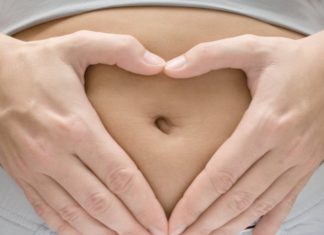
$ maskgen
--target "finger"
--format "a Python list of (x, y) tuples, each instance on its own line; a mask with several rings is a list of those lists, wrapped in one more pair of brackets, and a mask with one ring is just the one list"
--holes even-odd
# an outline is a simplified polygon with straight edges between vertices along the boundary
[(82, 235), (82, 234), (73, 228), (56, 213), (38, 194), (33, 188), (26, 183), (19, 182), (19, 184), (23, 190), (26, 197), (29, 201), (38, 215), (40, 216), (51, 229), (55, 231), (60, 235)]
[[(216, 235), (224, 234), (225, 231), (230, 234), (234, 234), (238, 233), (255, 221), (270, 211), (288, 195), (291, 190), (306, 176), (307, 172), (304, 168), (304, 166), (299, 166), (289, 170), (279, 177), (268, 190), (263, 193), (258, 199), (251, 203), (249, 199), (243, 198), (240, 199), (233, 197), (232, 203), (225, 205), (236, 211), (240, 211), (231, 221), (222, 220), (218, 222), (219, 215), (221, 214), (220, 210), (223, 206), (218, 206), (229, 202), (220, 198), (218, 205), (215, 204), (208, 209), (198, 221), (188, 229), (188, 232), (185, 232), (184, 235), (193, 234), (197, 234), (198, 231), (202, 231), (215, 230), (212, 235)], [(241, 206), (246, 208), (245, 210), (241, 210)]]
[(93, 218), (88, 215), (65, 191), (55, 182), (51, 179), (46, 176), (41, 176), (37, 178), (37, 183), (35, 187), (41, 197), (44, 198), (48, 205), (56, 211), (61, 218), (67, 222), (74, 228), (84, 234), (109, 235), (114, 235), (115, 233)]
[[(171, 234), (180, 234), (183, 230), (197, 219), (214, 201), (231, 188), (234, 184), (248, 168), (268, 151), (268, 148), (260, 140), (258, 131), (252, 129), (251, 120), (255, 119), (250, 117), (249, 111), (247, 111), (241, 121), (237, 128), (234, 132), (217, 151), (210, 160), (205, 168), (196, 178), (189, 187), (173, 211), (169, 223), (169, 230)], [(238, 161), (239, 157), (243, 157), (244, 161)], [(268, 144), (270, 143), (263, 139)]]
[(214, 41), (201, 43), (195, 46), (182, 55), (167, 62), (164, 71), (167, 75), (176, 78), (185, 78), (197, 76), (208, 72), (214, 70), (225, 68), (232, 68), (248, 70), (252, 62), (254, 66), (258, 67), (257, 63), (262, 63), (263, 61), (258, 58), (258, 55), (264, 55), (264, 49), (268, 47), (262, 46), (267, 42), (264, 39), (260, 40), (261, 36), (249, 35), (240, 36)]
[(121, 200), (132, 213), (137, 220), (148, 230), (154, 234), (166, 234), (168, 230), (168, 224), (166, 216), (162, 207), (154, 194), (154, 193), (142, 174), (128, 155), (105, 131), (101, 131), (105, 128), (93, 126), (92, 133), (87, 135), (88, 139), (86, 142), (81, 145), (77, 152), (80, 158), (96, 175), (109, 189), (113, 193)]
[(113, 34), (83, 30), (78, 32), (61, 37), (61, 38), (66, 39), (64, 48), (67, 48), (70, 52), (70, 61), (75, 64), (75, 60), (81, 63), (76, 65), (77, 69), (81, 66), (83, 72), (89, 64), (100, 64), (116, 65), (119, 67), (131, 72), (146, 75), (152, 75), (161, 72), (166, 62), (160, 57), (145, 49), (143, 45), (134, 37), (130, 35), (118, 34)]
[[(287, 181), (282, 180), (281, 182), (276, 184), (275, 188), (270, 189), (267, 193), (262, 196), (251, 208), (221, 228), (213, 232), (212, 235), (218, 235), (226, 233), (231, 234), (237, 234), (254, 221), (264, 213), (266, 214), (261, 218), (257, 224), (253, 231), (253, 235), (274, 235), (278, 231), (281, 224), (284, 220), (288, 214), (292, 207), (298, 195), (308, 180), (311, 175), (306, 175), (291, 191), (286, 194), (280, 194), (278, 190), (281, 186), (282, 189), (286, 188)], [(265, 197), (272, 198), (276, 198), (276, 201), (281, 201), (273, 208), (268, 211), (263, 209), (269, 206), (265, 207), (261, 205), (268, 199)], [(269, 216), (272, 218), (269, 220), (265, 219)], [(257, 229), (261, 224), (261, 228)]]
[[(270, 151), (266, 154), (247, 171), (227, 193), (222, 196), (222, 198), (215, 201), (212, 206), (214, 208), (218, 208), (214, 210), (220, 212), (213, 215), (212, 219), (217, 222), (208, 221), (212, 224), (209, 225), (217, 228), (230, 221), (251, 206), (256, 199), (262, 194), (285, 172), (291, 167), (284, 164), (282, 164), (282, 153), (277, 151)], [(205, 225), (207, 221), (204, 221)]]
[(253, 231), (253, 235), (275, 235), (286, 218), (291, 210), (299, 194), (303, 189), (309, 180), (312, 174), (308, 174), (288, 195), (285, 198), (268, 213), (266, 215), (262, 216), (260, 220), (257, 224)]
[(143, 175), (128, 155), (108, 133), (102, 123), (96, 112), (85, 95), (80, 95), (86, 105), (82, 107), (83, 111), (90, 110), (86, 113), (79, 113), (78, 116), (83, 118), (72, 119), (69, 123), (70, 128), (67, 135), (70, 135), (69, 150), (77, 155), (81, 160), (83, 164), (90, 169), (97, 178), (96, 180), (100, 179), (110, 191), (118, 197), (142, 225), (153, 234), (166, 234), (168, 230), (168, 221), (161, 205), (155, 196), (153, 191)]
[(109, 191), (106, 186), (101, 183), (99, 179), (95, 177), (91, 171), (87, 168), (75, 157), (69, 157), (53, 166), (54, 171), (49, 170), (48, 175), (64, 188), (81, 207), (91, 216), (99, 221), (112, 230), (119, 234), (138, 234), (149, 235), (149, 233), (139, 224), (116, 196)]

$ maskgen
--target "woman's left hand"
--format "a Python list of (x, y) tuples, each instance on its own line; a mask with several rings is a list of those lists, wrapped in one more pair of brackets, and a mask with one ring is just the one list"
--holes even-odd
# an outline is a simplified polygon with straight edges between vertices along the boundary
[(168, 75), (175, 78), (184, 78), (193, 77), (214, 70), (225, 68), (241, 69), (247, 74), (249, 88), (252, 96), (252, 101), (235, 131), (217, 151), (204, 169), (193, 182), (175, 208), (170, 219), (170, 235), (182, 234), (209, 234), (216, 235), (220, 234), (235, 235), (261, 217), (253, 232), (254, 235), (272, 235), (276, 233), (294, 203), (296, 198), (309, 178), (324, 159), (324, 31), (298, 40), (279, 37), (266, 37), (247, 35), (210, 42), (201, 43), (191, 49), (181, 56), (177, 57), (178, 61), (168, 61), (164, 72)]

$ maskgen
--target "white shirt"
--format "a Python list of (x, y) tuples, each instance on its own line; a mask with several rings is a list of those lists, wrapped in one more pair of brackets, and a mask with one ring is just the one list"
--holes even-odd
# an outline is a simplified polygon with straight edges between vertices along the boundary
[(73, 15), (93, 10), (107, 8), (129, 6), (179, 6), (203, 8), (221, 10), (240, 14), (248, 16), (270, 23), (290, 29), (307, 35), (315, 33), (324, 29), (324, 0), (0, 0), (0, 32), (10, 35), (35, 25), (55, 19)]

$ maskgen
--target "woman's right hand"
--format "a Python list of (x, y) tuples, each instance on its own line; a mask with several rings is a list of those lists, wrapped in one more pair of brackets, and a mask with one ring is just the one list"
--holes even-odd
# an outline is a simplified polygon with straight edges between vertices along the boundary
[(84, 90), (84, 72), (89, 65), (98, 63), (118, 66), (128, 71), (145, 75), (157, 74), (163, 69), (165, 62), (160, 57), (150, 54), (133, 36), (118, 34), (110, 34), (86, 31), (81, 31), (67, 35), (43, 40), (27, 42), (17, 40), (0, 34), (0, 162), (2, 166), (21, 187), (36, 211), (52, 229), (57, 231), (60, 235), (89, 234), (103, 235), (116, 234), (150, 234), (159, 235), (167, 233), (167, 221), (163, 210), (143, 176), (136, 166), (122, 149), (105, 130), (98, 116), (88, 100)]

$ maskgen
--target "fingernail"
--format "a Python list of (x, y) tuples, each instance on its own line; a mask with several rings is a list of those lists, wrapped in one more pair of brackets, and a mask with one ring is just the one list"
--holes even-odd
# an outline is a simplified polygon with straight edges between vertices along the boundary
[(144, 58), (145, 60), (148, 64), (159, 65), (164, 64), (165, 62), (162, 58), (148, 51), (147, 50), (144, 54)]
[(155, 228), (151, 228), (150, 231), (151, 234), (154, 235), (167, 235), (159, 229)]
[(170, 61), (168, 61), (165, 68), (168, 69), (177, 69), (183, 66), (186, 62), (186, 60), (184, 56), (181, 56), (177, 57), (173, 59)]
[(182, 227), (177, 227), (179, 228), (175, 229), (175, 231), (170, 234), (172, 235), (179, 235), (184, 232), (185, 228), (186, 227), (180, 226)]

